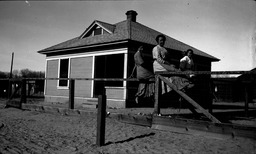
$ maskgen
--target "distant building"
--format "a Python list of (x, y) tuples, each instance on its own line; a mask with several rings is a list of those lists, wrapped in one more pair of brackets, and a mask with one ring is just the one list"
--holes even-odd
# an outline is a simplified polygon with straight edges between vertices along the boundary
[[(38, 51), (38, 53), (46, 55), (46, 77), (49, 78), (127, 78), (131, 75), (134, 65), (133, 55), (137, 50), (140, 45), (144, 45), (150, 56), (152, 53), (152, 49), (156, 44), (155, 37), (161, 33), (144, 25), (143, 25), (136, 21), (137, 12), (131, 10), (126, 13), (126, 20), (113, 24), (95, 20), (87, 28), (80, 36), (42, 50)], [(107, 97), (107, 106), (112, 107), (123, 108), (133, 106), (134, 102), (134, 96), (137, 87), (137, 83), (124, 81), (113, 81), (111, 82), (105, 82), (106, 93)], [(195, 66), (197, 70), (206, 71), (210, 71), (212, 62), (220, 61), (219, 59), (179, 41), (167, 36), (165, 47), (172, 53), (171, 59), (174, 65), (179, 65), (179, 60), (182, 56), (182, 51), (186, 50), (190, 48), (194, 50), (194, 54)], [(77, 80), (75, 83), (75, 103), (88, 104), (97, 104), (97, 97), (100, 93), (103, 82), (91, 80)], [(45, 86), (45, 97), (46, 101), (67, 103), (69, 92), (69, 82), (65, 80), (47, 80)], [(205, 91), (201, 90), (203, 98), (204, 97), (209, 95), (204, 95)]]
[[(217, 76), (212, 75), (212, 77), (214, 88), (214, 94), (215, 94), (214, 98), (216, 102), (245, 102), (245, 88), (248, 87), (249, 103), (256, 103), (256, 78), (255, 74), (241, 74), (243, 75), (230, 76), (226, 75), (226, 76), (221, 75)], [(256, 68), (255, 68), (251, 70), (249, 71), (251, 72), (256, 72)]]

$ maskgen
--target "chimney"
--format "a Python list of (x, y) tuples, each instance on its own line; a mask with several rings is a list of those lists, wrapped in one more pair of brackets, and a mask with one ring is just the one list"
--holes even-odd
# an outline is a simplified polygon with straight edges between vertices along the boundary
[(136, 22), (136, 20), (137, 12), (133, 10), (130, 10), (126, 12), (127, 17), (127, 21), (128, 20), (135, 22)]

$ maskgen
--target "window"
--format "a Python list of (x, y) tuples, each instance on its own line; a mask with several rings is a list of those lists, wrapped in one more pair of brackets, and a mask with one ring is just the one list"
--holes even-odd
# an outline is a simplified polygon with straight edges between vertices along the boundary
[(85, 34), (85, 37), (95, 36), (98, 35), (109, 34), (109, 32), (108, 32), (104, 29), (101, 27), (97, 25), (95, 25), (92, 29)]
[(96, 28), (94, 31), (94, 35), (101, 35), (102, 33), (102, 28)]
[[(60, 59), (60, 63), (58, 64), (60, 64), (59, 71), (59, 78), (68, 78), (69, 66), (69, 59)], [(59, 80), (59, 86), (62, 87), (67, 87), (68, 85), (68, 80)]]

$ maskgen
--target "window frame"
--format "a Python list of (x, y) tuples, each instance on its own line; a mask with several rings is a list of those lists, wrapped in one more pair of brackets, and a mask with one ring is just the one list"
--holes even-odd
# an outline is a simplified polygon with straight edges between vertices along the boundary
[[(61, 58), (60, 60), (59, 58), (58, 65), (58, 78), (60, 78), (61, 74), (61, 61), (64, 60), (68, 60), (68, 63), (67, 70), (68, 68), (67, 73), (67, 78), (71, 77), (70, 76), (70, 58)], [(60, 81), (62, 80), (57, 80), (57, 88), (60, 89), (68, 89), (69, 87), (69, 80), (67, 80), (67, 85), (65, 86), (60, 85)]]
[[(98, 26), (93, 30), (93, 36), (102, 35), (103, 35), (103, 28)], [(95, 33), (98, 31), (99, 31), (99, 34)], [(97, 31), (96, 32), (96, 30), (97, 30)]]

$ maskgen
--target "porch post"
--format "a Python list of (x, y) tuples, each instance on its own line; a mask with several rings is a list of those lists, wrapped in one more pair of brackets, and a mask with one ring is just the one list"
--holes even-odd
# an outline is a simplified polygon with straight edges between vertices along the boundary
[(159, 94), (161, 83), (160, 84), (161, 81), (158, 75), (155, 75), (155, 97), (154, 110), (153, 114), (160, 114), (159, 99), (159, 97), (160, 99)]

